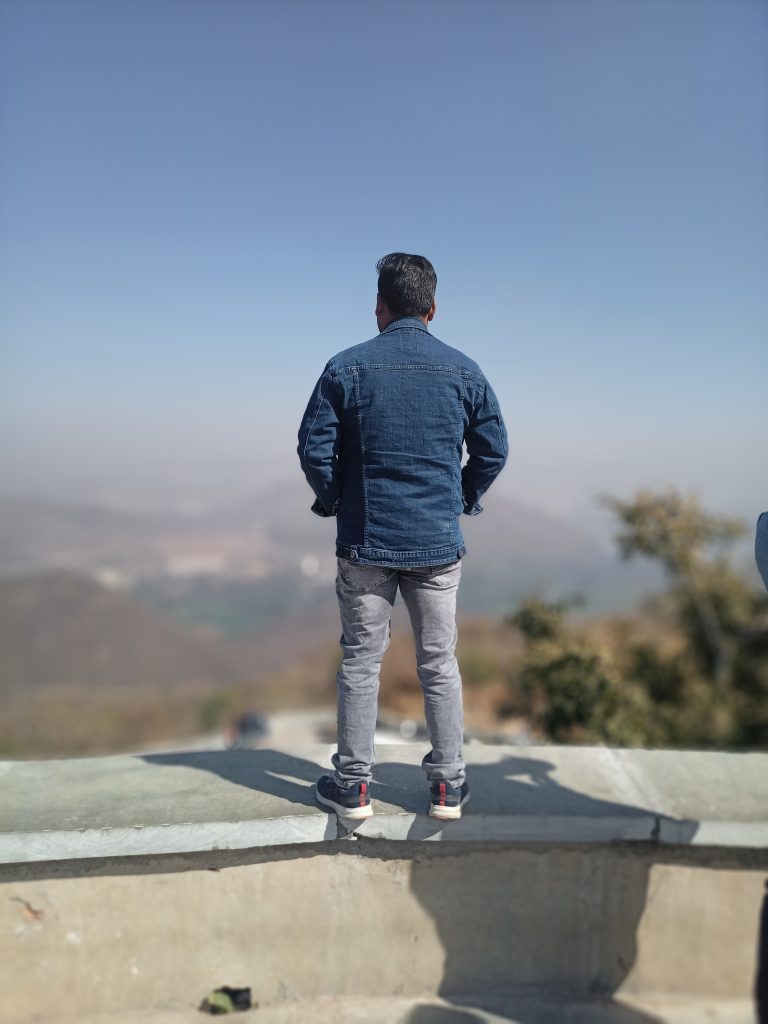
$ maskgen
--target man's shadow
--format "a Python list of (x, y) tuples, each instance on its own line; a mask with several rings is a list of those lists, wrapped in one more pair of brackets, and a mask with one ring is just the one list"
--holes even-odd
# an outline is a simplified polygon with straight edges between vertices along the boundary
[[(184, 766), (215, 775), (237, 786), (252, 790), (275, 800), (262, 805), (259, 816), (264, 818), (287, 817), (293, 813), (306, 814), (305, 807), (321, 812), (314, 795), (314, 787), (318, 777), (325, 770), (315, 762), (274, 749), (261, 748), (250, 750), (201, 751), (185, 751), (139, 755), (145, 762), (160, 766)], [(349, 828), (341, 828), (333, 815), (329, 814), (323, 838), (328, 840), (345, 837), (353, 831)]]
[[(479, 1024), (483, 1018), (472, 1012), (473, 1007), (522, 1024), (603, 1024), (659, 1024), (657, 1018), (618, 1003), (613, 997), (635, 963), (637, 928), (646, 903), (649, 873), (659, 849), (653, 841), (630, 850), (601, 843), (564, 845), (540, 842), (494, 849), (486, 844), (462, 843), (455, 856), (428, 857), (415, 858), (411, 876), (412, 890), (434, 921), (446, 954), (439, 994), (452, 1006), (416, 1006), (409, 1016), (407, 1024)], [(622, 831), (636, 824), (649, 840), (665, 825), (673, 827), (677, 842), (691, 842), (698, 824), (672, 818), (654, 809), (593, 797), (564, 786), (553, 777), (554, 764), (534, 757), (507, 757), (496, 763), (471, 766), (468, 772), (472, 796), (466, 815), (499, 816), (514, 828), (514, 821), (558, 819), (558, 830), (577, 839), (591, 819)], [(422, 770), (415, 765), (381, 764), (371, 794), (414, 813), (424, 809)], [(409, 837), (450, 839), (452, 826), (419, 816), (412, 825)], [(544, 1001), (531, 996), (536, 989), (547, 992)]]
[(518, 1024), (665, 1024), (662, 1018), (641, 1012), (613, 1001), (589, 1004), (560, 1002), (545, 997), (539, 1000), (532, 998), (512, 1002), (509, 998), (497, 999), (490, 998), (472, 1003), (481, 1013), (473, 1012), (468, 1003), (463, 1006), (453, 1005), (416, 1005), (408, 1015), (400, 1020), (399, 1024), (488, 1024), (489, 1020), (508, 1020)]
[[(623, 854), (607, 844), (546, 846), (540, 843), (494, 849), (486, 843), (463, 842), (452, 847), (452, 856), (432, 856), (429, 842), (412, 862), (411, 889), (433, 920), (446, 955), (439, 993), (451, 1006), (417, 1006), (408, 1017), (409, 1024), (472, 1024), (480, 1020), (471, 1007), (526, 1024), (555, 1024), (563, 1019), (563, 1005), (551, 1011), (532, 1005), (529, 992), (542, 984), (542, 964), (554, 975), (547, 984), (548, 993), (570, 993), (575, 1002), (593, 999), (592, 1017), (579, 1017), (575, 1005), (566, 1018), (576, 1024), (588, 1020), (625, 1024), (653, 1024), (658, 1019), (620, 1005), (612, 997), (635, 963), (637, 926), (645, 906), (649, 873), (659, 848), (653, 842)], [(473, 795), (465, 816), (498, 816), (514, 827), (515, 818), (544, 820), (555, 816), (563, 826), (591, 819), (674, 823), (677, 841), (690, 841), (698, 825), (662, 815), (654, 809), (592, 797), (561, 784), (553, 776), (554, 764), (532, 757), (506, 757), (497, 763), (470, 766), (468, 775)], [(313, 784), (324, 768), (312, 761), (271, 749), (243, 751), (185, 752), (143, 755), (150, 764), (191, 766), (276, 799), (266, 813), (278, 817), (316, 807)], [(427, 792), (423, 773), (419, 765), (385, 762), (376, 767), (371, 793), (380, 813), (416, 815), (407, 830), (407, 839), (450, 838), (453, 826), (427, 817)], [(376, 816), (363, 824), (339, 822), (329, 813), (325, 839), (375, 833)]]
[[(552, 763), (541, 759), (519, 756), (509, 756), (488, 764), (471, 764), (467, 772), (471, 793), (467, 814), (522, 816), (539, 817), (553, 815), (577, 818), (653, 818), (679, 826), (690, 826), (682, 832), (687, 840), (695, 833), (696, 823), (686, 823), (650, 808), (588, 796), (561, 784), (552, 776), (557, 767)], [(424, 772), (418, 765), (395, 762), (377, 764), (371, 790), (372, 797), (414, 813), (424, 813), (427, 808)]]

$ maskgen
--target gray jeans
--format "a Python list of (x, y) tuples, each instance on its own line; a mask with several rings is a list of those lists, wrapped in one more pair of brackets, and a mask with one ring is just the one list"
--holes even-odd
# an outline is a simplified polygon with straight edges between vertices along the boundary
[(461, 573), (460, 560), (446, 565), (401, 569), (362, 564), (339, 558), (336, 585), (341, 617), (343, 658), (337, 677), (338, 723), (338, 748), (333, 757), (335, 780), (341, 787), (370, 780), (375, 759), (374, 736), (377, 713), (380, 665), (389, 643), (391, 611), (399, 588), (409, 613), (416, 646), (417, 670), (423, 693), (427, 731), (432, 749), (421, 762), (428, 779), (461, 783), (465, 777), (462, 757), (463, 717), (461, 679), (455, 653), (457, 634), (455, 618), (457, 592)]

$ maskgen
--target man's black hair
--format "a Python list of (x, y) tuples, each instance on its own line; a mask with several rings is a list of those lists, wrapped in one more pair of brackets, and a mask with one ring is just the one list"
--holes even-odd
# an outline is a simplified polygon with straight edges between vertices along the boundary
[(382, 257), (375, 265), (379, 275), (378, 286), (378, 293), (394, 317), (426, 317), (434, 300), (436, 285), (436, 274), (431, 262), (422, 256), (395, 252)]

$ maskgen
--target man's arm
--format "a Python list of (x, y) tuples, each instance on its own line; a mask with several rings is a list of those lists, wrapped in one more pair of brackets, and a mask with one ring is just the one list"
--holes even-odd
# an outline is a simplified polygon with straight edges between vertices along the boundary
[(339, 455), (341, 440), (341, 403), (330, 363), (318, 381), (303, 417), (299, 431), (298, 454), (304, 474), (317, 499), (312, 506), (312, 511), (324, 518), (335, 515), (341, 494), (341, 481), (339, 469)]
[(479, 499), (490, 486), (505, 464), (508, 453), (507, 435), (496, 397), (489, 383), (483, 378), (478, 391), (464, 438), (468, 454), (468, 460), (462, 471), (462, 494), (465, 514), (474, 515), (482, 511)]

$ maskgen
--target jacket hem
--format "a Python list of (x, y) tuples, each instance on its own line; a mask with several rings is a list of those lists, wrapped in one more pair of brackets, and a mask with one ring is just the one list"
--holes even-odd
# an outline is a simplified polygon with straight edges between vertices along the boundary
[(347, 545), (337, 542), (336, 549), (336, 556), (364, 564), (381, 565), (397, 568), (403, 568), (447, 564), (461, 559), (467, 552), (464, 544), (445, 546), (440, 548), (405, 551), (395, 551), (373, 548), (360, 545)]

